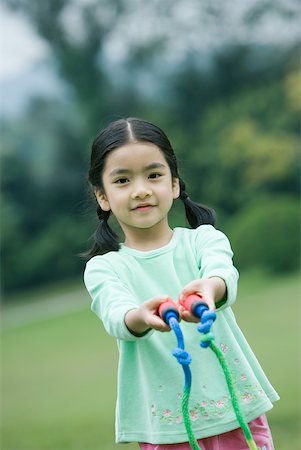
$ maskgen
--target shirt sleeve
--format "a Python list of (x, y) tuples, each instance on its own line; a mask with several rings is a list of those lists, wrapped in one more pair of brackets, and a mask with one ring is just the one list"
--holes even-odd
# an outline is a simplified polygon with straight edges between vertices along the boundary
[(233, 253), (228, 239), (225, 234), (217, 230), (212, 225), (202, 225), (197, 230), (197, 239), (196, 241), (197, 255), (200, 271), (200, 277), (203, 278), (218, 277), (222, 278), (225, 282), (227, 290), (225, 298), (218, 302), (216, 306), (220, 310), (225, 308), (231, 305), (235, 302), (237, 293), (237, 283), (239, 276), (237, 269), (234, 267), (232, 259), (233, 257)]
[(139, 305), (137, 300), (127, 287), (118, 276), (109, 262), (102, 256), (96, 256), (87, 262), (84, 274), (84, 282), (89, 293), (92, 299), (91, 310), (101, 319), (108, 334), (118, 339), (127, 340), (136, 340), (146, 338), (149, 333), (144, 334), (139, 337), (132, 334), (127, 327), (124, 320), (126, 313), (132, 309), (136, 309)]

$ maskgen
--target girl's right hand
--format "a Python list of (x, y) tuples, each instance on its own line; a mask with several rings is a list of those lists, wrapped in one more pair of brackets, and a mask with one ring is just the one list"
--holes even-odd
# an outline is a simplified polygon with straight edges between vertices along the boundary
[(150, 329), (154, 329), (158, 331), (165, 332), (170, 331), (170, 327), (159, 317), (157, 312), (160, 304), (164, 302), (168, 297), (167, 295), (155, 297), (142, 303), (138, 308), (130, 310), (126, 313), (125, 318), (125, 323), (130, 332), (136, 336), (143, 335), (146, 331)]

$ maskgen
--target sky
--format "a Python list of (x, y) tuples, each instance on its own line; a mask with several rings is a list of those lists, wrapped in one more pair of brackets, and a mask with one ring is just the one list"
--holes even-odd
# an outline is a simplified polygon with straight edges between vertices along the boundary
[(35, 32), (24, 16), (18, 13), (12, 12), (0, 3), (0, 52), (1, 56), (0, 71), (0, 117), (16, 117), (22, 113), (26, 107), (29, 99), (34, 95), (44, 95), (59, 96), (62, 94), (63, 88), (56, 76), (54, 72), (49, 69), (49, 62), (50, 50), (47, 45)]
[(1, 56), (0, 73), (0, 80), (7, 79), (25, 71), (36, 61), (47, 57), (49, 51), (47, 46), (34, 32), (23, 16), (14, 12), (12, 12), (0, 3)]

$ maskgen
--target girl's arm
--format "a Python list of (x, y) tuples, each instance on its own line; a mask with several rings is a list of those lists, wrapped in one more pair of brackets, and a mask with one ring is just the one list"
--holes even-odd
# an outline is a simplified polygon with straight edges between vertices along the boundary
[[(196, 253), (199, 269), (199, 278), (188, 283), (183, 289), (181, 293), (184, 297), (190, 294), (195, 293), (201, 295), (211, 310), (225, 308), (233, 304), (236, 298), (237, 289), (238, 273), (232, 262), (233, 253), (228, 238), (221, 232), (209, 225), (204, 225), (196, 229), (196, 238), (195, 243)], [(182, 316), (185, 321), (196, 321), (196, 319), (189, 313), (181, 308)]]
[(167, 296), (158, 296), (146, 301), (141, 305), (118, 276), (111, 264), (101, 256), (93, 258), (87, 263), (84, 276), (84, 281), (92, 299), (91, 310), (101, 319), (106, 330), (110, 335), (118, 339), (125, 340), (136, 340), (147, 334), (150, 330), (169, 331), (169, 327), (157, 314), (158, 306), (165, 300)]

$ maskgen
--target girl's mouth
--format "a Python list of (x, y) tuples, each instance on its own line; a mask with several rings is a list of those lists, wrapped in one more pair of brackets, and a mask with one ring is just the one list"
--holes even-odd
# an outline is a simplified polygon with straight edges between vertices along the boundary
[(154, 206), (150, 204), (141, 204), (143, 205), (139, 205), (135, 208), (133, 209), (135, 210), (144, 212), (145, 211), (151, 210), (150, 209)]

